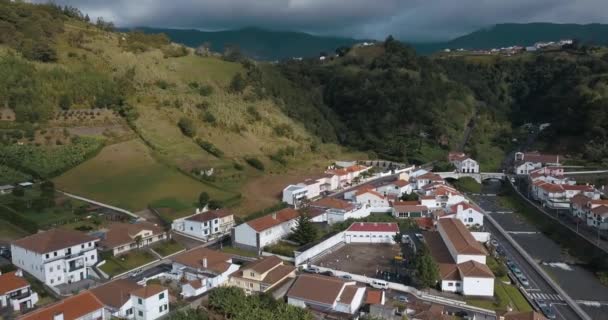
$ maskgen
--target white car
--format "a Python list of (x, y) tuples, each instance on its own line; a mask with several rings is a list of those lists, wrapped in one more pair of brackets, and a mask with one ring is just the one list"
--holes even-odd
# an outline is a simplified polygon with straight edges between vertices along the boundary
[(424, 239), (422, 234), (418, 233), (415, 234), (416, 238), (417, 238), (421, 241), (425, 240)]

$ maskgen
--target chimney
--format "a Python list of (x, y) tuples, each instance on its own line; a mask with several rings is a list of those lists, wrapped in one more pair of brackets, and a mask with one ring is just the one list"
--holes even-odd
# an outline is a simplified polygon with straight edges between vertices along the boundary
[(23, 277), (23, 274), (21, 269), (18, 269), (15, 273), (15, 275), (19, 277)]
[(64, 316), (62, 312), (57, 312), (59, 313), (54, 314), (53, 319), (54, 320), (64, 320)]
[(277, 219), (277, 213), (275, 212), (272, 213), (272, 218), (275, 219)]
[(208, 262), (207, 257), (204, 257), (202, 261), (203, 265), (204, 268), (206, 269), (208, 265)]

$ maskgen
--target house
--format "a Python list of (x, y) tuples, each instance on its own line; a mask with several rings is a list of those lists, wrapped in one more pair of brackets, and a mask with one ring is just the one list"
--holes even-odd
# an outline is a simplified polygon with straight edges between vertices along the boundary
[(174, 220), (172, 224), (172, 229), (179, 232), (204, 241), (208, 241), (226, 234), (230, 232), (234, 226), (234, 216), (232, 212), (226, 209), (212, 210), (205, 211), (196, 209), (196, 214)]
[(420, 205), (425, 206), (430, 210), (440, 208), (442, 207), (442, 205), (438, 200), (435, 195), (420, 195), (419, 198)]
[(99, 239), (77, 231), (65, 229), (52, 229), (14, 241), (11, 245), (12, 263), (16, 266), (24, 270), (47, 285), (52, 286), (79, 281), (88, 278), (89, 268), (98, 262), (96, 243)]
[(541, 202), (546, 206), (552, 208), (570, 208), (570, 199), (578, 194), (582, 194), (593, 199), (598, 199), (600, 195), (595, 189), (594, 187), (587, 185), (580, 185), (558, 184), (548, 183), (541, 181), (535, 181), (531, 186), (532, 198)]
[(439, 218), (454, 218), (459, 220), (467, 226), (473, 226), (477, 225), (479, 226), (483, 226), (483, 218), (482, 209), (476, 205), (465, 202), (461, 202), (450, 207), (448, 212), (449, 213)]
[(416, 189), (421, 189), (425, 186), (432, 183), (439, 183), (443, 184), (445, 183), (444, 179), (440, 176), (436, 174), (431, 172), (427, 172), (427, 173), (421, 175), (414, 178), (416, 185)]
[(496, 313), (496, 320), (548, 320), (543, 315), (535, 311), (515, 311), (498, 310)]
[(332, 224), (350, 219), (355, 219), (369, 216), (370, 210), (362, 205), (360, 204), (355, 204), (339, 199), (330, 197), (326, 197), (311, 203), (308, 208), (307, 213), (309, 213), (311, 209), (319, 209), (323, 210), (323, 214), (315, 216), (311, 220), (315, 222), (328, 222), (328, 224)]
[(578, 194), (576, 195), (570, 199), (570, 211), (572, 215), (579, 218), (580, 219), (586, 219), (588, 210), (587, 211), (587, 206), (591, 198), (588, 197), (582, 194)]
[(353, 165), (344, 168), (332, 169), (325, 172), (328, 174), (334, 175), (338, 177), (338, 185), (341, 187), (345, 187), (353, 184), (355, 180), (357, 180), (361, 174), (371, 169), (372, 168), (360, 165)]
[(154, 284), (150, 284), (131, 292), (131, 303), (133, 306), (134, 320), (154, 320), (163, 317), (169, 313), (169, 296), (168, 289), (162, 286)]
[(450, 152), (448, 156), (448, 161), (455, 166), (457, 172), (462, 173), (480, 173), (479, 165), (476, 161), (464, 153), (456, 152)]
[(338, 278), (319, 275), (307, 274), (301, 274), (296, 280), (286, 295), (288, 304), (303, 308), (309, 308), (317, 311), (329, 313), (339, 313), (351, 315), (356, 314), (359, 309), (363, 304), (366, 288), (361, 286), (357, 286), (356, 282)]
[(112, 223), (103, 235), (99, 244), (100, 248), (104, 251), (112, 251), (112, 254), (116, 256), (127, 252), (131, 250), (147, 246), (168, 239), (167, 233), (161, 228), (154, 224), (144, 221), (134, 223)]
[(105, 312), (110, 315), (107, 318), (113, 317), (124, 319), (134, 319), (134, 311), (131, 297), (131, 293), (143, 287), (134, 281), (129, 279), (118, 279), (89, 290), (104, 306)]
[(63, 299), (58, 302), (41, 308), (26, 314), (19, 318), (21, 320), (87, 320), (91, 319), (98, 320), (105, 320), (110, 318), (105, 315), (103, 304), (89, 291), (85, 291), (76, 295)]
[(259, 251), (266, 246), (273, 244), (282, 239), (288, 236), (296, 225), (296, 221), (300, 214), (299, 212), (291, 208), (286, 208), (271, 214), (254, 219), (239, 225), (233, 229), (232, 238), (234, 245), (243, 249)]
[(393, 204), (393, 208), (392, 215), (397, 218), (415, 218), (428, 216), (429, 212), (429, 208), (423, 205), (420, 205), (418, 201), (398, 201)]
[(389, 201), (387, 197), (373, 190), (361, 190), (356, 193), (355, 200), (358, 204), (362, 204), (368, 207), (380, 207), (384, 208), (389, 207)]
[(182, 280), (182, 290), (181, 294), (184, 298), (196, 296), (200, 295), (211, 289), (221, 285), (228, 281), (229, 275), (238, 270), (240, 266), (232, 262), (232, 256), (221, 252), (208, 249), (203, 247), (198, 248), (183, 252), (172, 257), (172, 272), (178, 274)]
[(38, 301), (38, 294), (32, 290), (28, 281), (23, 278), (23, 274), (21, 270), (0, 274), (0, 309), (9, 307), (14, 311), (19, 311), (24, 312), (25, 310), (33, 308)]
[(471, 233), (461, 221), (456, 219), (439, 219), (437, 222), (437, 229), (450, 253), (454, 261), (458, 264), (468, 261), (473, 260), (485, 265), (486, 261), (487, 252), (479, 242), (477, 242)]
[(530, 152), (526, 153), (520, 152), (515, 153), (514, 171), (516, 174), (525, 175), (529, 174), (533, 170), (540, 168), (544, 166), (560, 166), (560, 159), (559, 155), (542, 154), (538, 152)]
[(397, 223), (368, 222), (357, 222), (352, 224), (344, 233), (344, 239), (345, 243), (395, 243), (394, 236), (400, 232)]
[(587, 225), (597, 228), (601, 230), (608, 230), (608, 205), (598, 205), (600, 206), (591, 207), (588, 214), (587, 219)]
[(384, 305), (386, 301), (386, 295), (384, 290), (367, 289), (366, 293), (365, 304), (372, 305)]
[(394, 195), (400, 197), (405, 194), (410, 194), (413, 190), (413, 185), (407, 181), (403, 180), (398, 180), (391, 182), (378, 187), (375, 190), (379, 193), (385, 195)]
[(433, 303), (429, 304), (425, 303), (418, 303), (412, 308), (412, 312), (409, 319), (416, 320), (446, 320), (453, 319), (453, 317), (447, 314), (445, 310), (444, 306), (437, 304)]
[(230, 275), (230, 284), (238, 287), (244, 290), (247, 294), (254, 293), (262, 293), (270, 290), (290, 278), (295, 278), (296, 267), (284, 264), (283, 260), (275, 256), (268, 256), (252, 262), (245, 264), (242, 268)]
[(290, 205), (296, 205), (303, 200), (307, 198), (308, 190), (305, 185), (301, 184), (296, 185), (289, 185), (283, 189), (282, 194), (282, 201)]

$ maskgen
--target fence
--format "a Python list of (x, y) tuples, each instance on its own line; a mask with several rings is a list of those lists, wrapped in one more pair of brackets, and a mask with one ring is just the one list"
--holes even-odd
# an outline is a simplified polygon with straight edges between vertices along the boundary
[(331, 248), (336, 249), (335, 246), (339, 244), (344, 242), (344, 230), (318, 244), (302, 252), (295, 252), (295, 265), (298, 266), (318, 256), (323, 253), (328, 252)]

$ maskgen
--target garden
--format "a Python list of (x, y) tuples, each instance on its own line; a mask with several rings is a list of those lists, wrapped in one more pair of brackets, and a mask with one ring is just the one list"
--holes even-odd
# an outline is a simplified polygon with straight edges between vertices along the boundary
[(157, 259), (150, 252), (143, 250), (134, 250), (119, 256), (113, 256), (111, 252), (105, 252), (100, 255), (101, 259), (105, 260), (105, 263), (98, 268), (111, 277), (118, 275), (142, 266)]
[(170, 255), (185, 249), (185, 247), (179, 243), (174, 240), (170, 240), (168, 241), (163, 241), (160, 243), (153, 246), (152, 249), (153, 250), (157, 253), (163, 257)]

